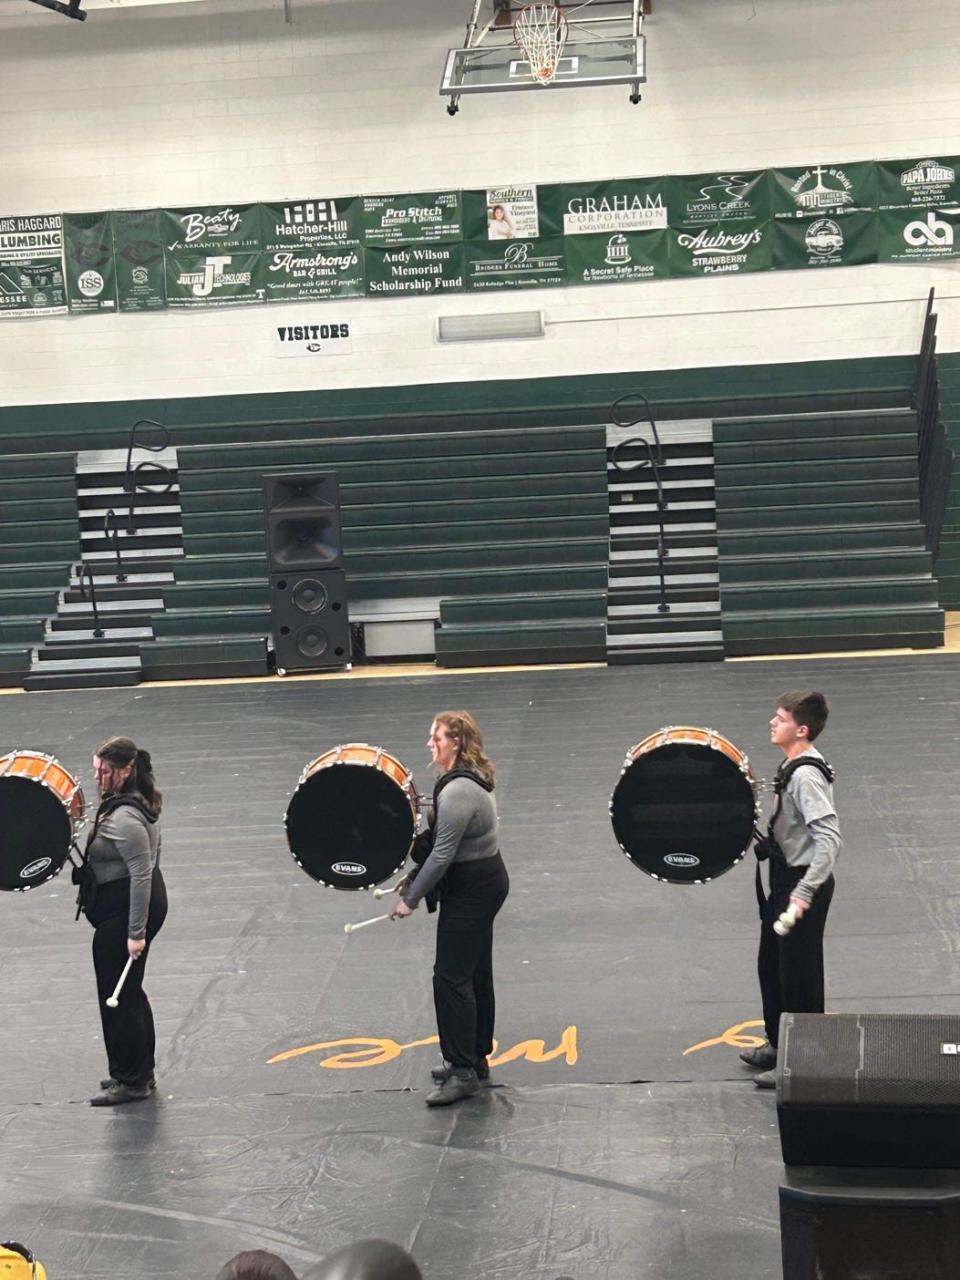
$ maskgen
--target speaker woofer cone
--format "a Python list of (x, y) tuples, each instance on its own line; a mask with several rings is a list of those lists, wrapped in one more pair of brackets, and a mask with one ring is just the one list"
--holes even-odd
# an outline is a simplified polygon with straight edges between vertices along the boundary
[(315, 659), (323, 656), (327, 651), (330, 644), (328, 634), (324, 628), (314, 625), (308, 625), (299, 630), (296, 637), (296, 646), (298, 653), (307, 658)]
[(291, 594), (291, 598), (294, 605), (300, 612), (307, 614), (315, 614), (320, 612), (326, 607), (329, 597), (326, 587), (318, 580), (314, 578), (305, 578), (296, 583)]

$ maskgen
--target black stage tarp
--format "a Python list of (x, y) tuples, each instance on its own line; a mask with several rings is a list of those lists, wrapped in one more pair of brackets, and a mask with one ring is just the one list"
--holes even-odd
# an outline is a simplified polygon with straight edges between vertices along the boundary
[[(718, 1280), (767, 1280), (780, 1274), (777, 1187), (782, 1171), (773, 1094), (758, 1093), (737, 1056), (737, 1037), (759, 1034), (753, 856), (708, 886), (660, 884), (634, 868), (617, 848), (606, 807), (628, 747), (665, 724), (714, 727), (748, 753), (756, 775), (771, 777), (778, 760), (766, 727), (778, 693), (793, 687), (822, 687), (833, 705), (821, 747), (838, 771), (836, 790), (845, 842), (827, 934), (827, 1007), (837, 1011), (953, 1011), (960, 988), (960, 860), (956, 854), (960, 665), (954, 656), (591, 669), (104, 690), (0, 698), (0, 747), (50, 750), (92, 790), (90, 751), (106, 737), (123, 732), (150, 749), (165, 798), (162, 858), (172, 909), (152, 952), (147, 981), (158, 1024), (158, 1096), (114, 1111), (86, 1105), (104, 1068), (86, 921), (75, 922), (67, 873), (27, 894), (0, 894), (0, 1236), (31, 1243), (54, 1280), (209, 1280), (232, 1253), (261, 1246), (278, 1252), (298, 1271), (351, 1239), (379, 1234), (410, 1248), (426, 1277)], [(452, 706), (474, 711), (498, 769), (497, 795), (512, 892), (497, 925), (498, 1088), (455, 1108), (430, 1111), (422, 1103), (436, 1055), (430, 981), (434, 920), (425, 913), (346, 937), (342, 925), (382, 911), (371, 895), (328, 891), (308, 879), (286, 851), (282, 817), (303, 765), (339, 741), (381, 744), (413, 769), (420, 791), (430, 790), (426, 737), (433, 712)]]

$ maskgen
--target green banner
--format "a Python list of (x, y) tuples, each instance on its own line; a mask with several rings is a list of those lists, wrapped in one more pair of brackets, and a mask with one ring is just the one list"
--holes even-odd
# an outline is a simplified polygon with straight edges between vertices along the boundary
[(161, 229), (166, 250), (175, 253), (185, 251), (205, 251), (213, 253), (251, 252), (260, 249), (264, 239), (262, 227), (261, 204), (230, 206), (211, 206), (161, 211)]
[(563, 184), (563, 234), (568, 236), (663, 229), (669, 224), (669, 202), (670, 180), (666, 178), (628, 179), (586, 184)]
[(362, 200), (358, 197), (340, 198), (308, 199), (277, 204), (262, 204), (263, 248), (269, 252), (302, 249), (328, 249), (361, 245), (363, 226)]
[(467, 270), (467, 287), (470, 291), (503, 288), (532, 288), (561, 286), (566, 284), (564, 241), (560, 236), (537, 240), (515, 240), (503, 242), (471, 243), (466, 246)]
[(158, 210), (114, 212), (112, 223), (118, 304), (121, 311), (151, 311), (166, 308), (166, 293), (164, 263), (164, 251), (160, 230), (160, 215)]
[(670, 273), (670, 238), (667, 230), (573, 237), (565, 241), (567, 264), (567, 279), (570, 284), (592, 284), (625, 283), (668, 277)]
[(741, 273), (769, 270), (772, 265), (772, 250), (773, 234), (772, 223), (750, 225), (741, 224), (733, 226), (721, 224), (687, 231), (670, 230), (670, 275), (683, 277)]
[(960, 209), (933, 209), (902, 209), (881, 211), (878, 216), (878, 260), (882, 262), (924, 262), (960, 257)]
[(263, 302), (265, 291), (262, 281), (261, 253), (236, 254), (172, 253), (165, 254), (166, 289), (168, 305), (172, 308), (248, 305)]
[(712, 173), (672, 177), (669, 188), (669, 225), (678, 228), (740, 222), (766, 222), (771, 215), (770, 176), (767, 170)]
[(875, 209), (877, 201), (877, 186), (876, 165), (872, 160), (841, 165), (818, 164), (814, 166), (771, 171), (771, 195), (773, 216), (777, 218), (801, 217), (818, 213), (836, 215), (854, 211)]
[(877, 218), (873, 212), (858, 212), (841, 218), (819, 217), (798, 221), (783, 220), (773, 224), (773, 265), (775, 269), (798, 269), (813, 267), (864, 265), (877, 262)]
[(117, 295), (115, 261), (112, 233), (112, 214), (105, 212), (86, 214), (64, 214), (64, 257), (69, 309), (71, 313), (92, 313), (117, 310)]
[(462, 226), (460, 193), (455, 191), (429, 193), (362, 197), (364, 232), (364, 244), (371, 246), (378, 246), (459, 242), (462, 238)]
[(38, 316), (62, 314), (67, 311), (63, 261), (63, 220), (60, 214), (0, 217), (0, 317)]
[(363, 263), (364, 250), (356, 246), (335, 250), (310, 249), (288, 250), (263, 255), (266, 302), (310, 300), (363, 295), (365, 290)]
[(877, 163), (878, 187), (878, 204), (881, 209), (902, 207), (923, 208), (955, 204), (960, 200), (960, 157), (947, 157), (942, 159), (929, 158), (912, 161), (882, 161)]
[(413, 245), (390, 249), (365, 249), (364, 254), (366, 273), (366, 292), (371, 296), (415, 294), (462, 291), (464, 287), (464, 246), (460, 244), (431, 246)]

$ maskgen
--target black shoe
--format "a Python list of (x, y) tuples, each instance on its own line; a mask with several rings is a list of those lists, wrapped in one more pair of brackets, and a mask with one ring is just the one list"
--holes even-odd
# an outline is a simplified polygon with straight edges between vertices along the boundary
[[(431, 1069), (431, 1078), (435, 1084), (440, 1085), (451, 1075), (454, 1069), (450, 1063), (444, 1061), (441, 1067)], [(485, 1062), (475, 1070), (481, 1087), (488, 1088), (494, 1087), (491, 1077), (489, 1065)]]
[(121, 1083), (115, 1083), (90, 1099), (91, 1106), (100, 1107), (121, 1105), (126, 1103), (149, 1099), (152, 1091), (148, 1085), (140, 1086), (133, 1086)]
[(480, 1089), (480, 1084), (475, 1072), (471, 1070), (463, 1073), (454, 1071), (432, 1092), (425, 1099), (426, 1105), (432, 1107), (449, 1105), (476, 1095)]
[(747, 1050), (739, 1054), (740, 1059), (748, 1065), (766, 1071), (776, 1066), (777, 1058), (777, 1050), (768, 1041), (761, 1045)]
[(753, 1079), (755, 1086), (760, 1089), (771, 1090), (775, 1089), (777, 1084), (776, 1070), (769, 1070), (756, 1075)]
[[(101, 1090), (105, 1091), (118, 1084), (114, 1078), (110, 1077), (101, 1080), (99, 1083)], [(157, 1086), (155, 1074), (151, 1073), (146, 1085), (151, 1091), (155, 1091)]]

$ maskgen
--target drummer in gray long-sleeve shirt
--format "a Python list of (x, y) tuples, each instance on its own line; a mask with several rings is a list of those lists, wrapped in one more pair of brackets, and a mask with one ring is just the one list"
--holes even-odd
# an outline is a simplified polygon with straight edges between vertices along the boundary
[[(757, 854), (769, 856), (770, 893), (761, 904), (761, 935), (758, 956), (758, 970), (767, 1042), (740, 1055), (749, 1065), (765, 1069), (754, 1080), (760, 1088), (775, 1088), (779, 1023), (782, 1012), (824, 1012), (823, 934), (834, 889), (834, 868), (842, 843), (833, 794), (833, 772), (813, 743), (826, 724), (829, 712), (826, 698), (818, 691), (800, 691), (782, 694), (770, 725), (771, 742), (785, 753), (775, 781), (777, 801), (766, 840), (761, 842)], [(789, 906), (798, 919), (786, 935), (779, 936), (773, 926)], [(762, 896), (758, 871), (758, 894)]]
[[(101, 801), (86, 851), (80, 882), (79, 906), (94, 927), (93, 955), (109, 1074), (101, 1083), (102, 1092), (90, 1099), (94, 1106), (111, 1106), (148, 1098), (155, 1087), (155, 1032), (151, 1007), (142, 983), (150, 945), (168, 913), (166, 891), (159, 865), (161, 792), (157, 789), (149, 754), (128, 738), (114, 738), (100, 746), (93, 760)], [(133, 961), (115, 1009), (106, 1006), (129, 957)]]
[(434, 790), (434, 810), (429, 833), (418, 839), (424, 856), (417, 871), (398, 886), (402, 898), (391, 914), (404, 919), (427, 897), (428, 908), (435, 893), (440, 903), (433, 988), (443, 1067), (432, 1072), (437, 1088), (426, 1097), (427, 1106), (447, 1105), (472, 1096), (489, 1077), (488, 1057), (493, 1047), (495, 1004), (492, 964), (493, 923), (509, 891), (509, 880), (499, 851), (497, 811), (493, 791), (495, 769), (484, 753), (482, 737), (472, 716), (464, 711), (438, 713), (431, 725), (428, 747), (440, 774)]

